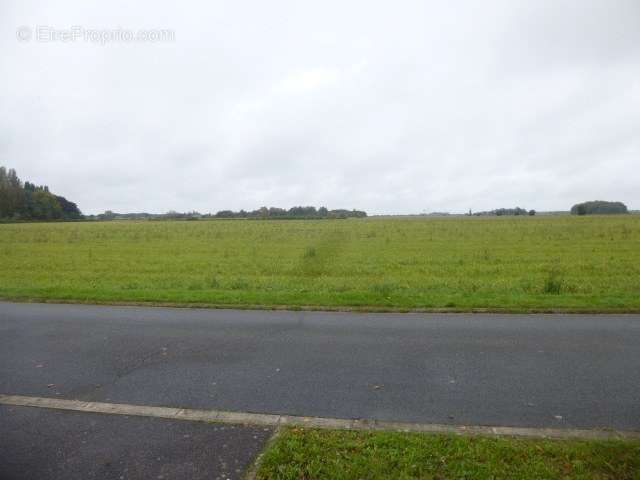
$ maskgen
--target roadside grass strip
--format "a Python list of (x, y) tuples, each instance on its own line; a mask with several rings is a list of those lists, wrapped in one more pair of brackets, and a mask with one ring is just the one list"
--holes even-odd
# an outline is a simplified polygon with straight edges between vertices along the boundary
[(323, 430), (298, 427), (289, 427), (282, 430), (274, 441), (263, 454), (255, 478), (259, 480), (349, 480), (405, 479), (444, 480), (452, 479), (481, 480), (514, 479), (529, 480), (561, 479), (640, 480), (640, 441), (557, 439), (416, 433), (368, 431)]

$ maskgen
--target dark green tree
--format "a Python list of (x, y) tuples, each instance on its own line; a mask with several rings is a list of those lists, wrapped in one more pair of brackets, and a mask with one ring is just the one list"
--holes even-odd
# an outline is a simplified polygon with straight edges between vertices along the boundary
[(621, 202), (613, 202), (598, 200), (593, 201), (589, 201), (574, 205), (571, 209), (571, 214), (578, 215), (603, 214), (625, 214), (629, 212), (625, 204)]
[(0, 167), (0, 219), (21, 220), (45, 220), (68, 219), (78, 219), (82, 216), (76, 204), (63, 197), (52, 194), (46, 185), (38, 186), (29, 182), (22, 183), (13, 169), (8, 170), (4, 167)]

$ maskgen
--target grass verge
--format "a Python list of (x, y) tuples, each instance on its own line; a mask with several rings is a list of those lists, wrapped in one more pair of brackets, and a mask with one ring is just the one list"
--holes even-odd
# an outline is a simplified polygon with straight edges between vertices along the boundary
[(262, 480), (282, 480), (431, 479), (435, 480), (456, 479), (518, 479), (522, 480), (561, 479), (640, 480), (640, 441), (617, 441), (525, 439), (512, 437), (491, 437), (389, 432), (361, 432), (291, 428), (284, 429), (264, 454), (256, 478)]

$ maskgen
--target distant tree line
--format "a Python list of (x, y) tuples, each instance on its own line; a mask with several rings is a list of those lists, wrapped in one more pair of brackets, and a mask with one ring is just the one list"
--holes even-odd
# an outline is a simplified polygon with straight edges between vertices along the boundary
[(317, 208), (313, 206), (296, 206), (288, 209), (273, 207), (262, 207), (256, 210), (250, 211), (241, 210), (237, 211), (226, 210), (218, 211), (215, 215), (216, 218), (237, 218), (276, 219), (304, 219), (327, 218), (362, 218), (367, 216), (366, 211), (355, 210), (339, 209), (329, 210), (325, 207)]
[(84, 217), (90, 220), (195, 220), (206, 217), (211, 215), (203, 215), (197, 211), (187, 212), (180, 212), (172, 211), (162, 214), (156, 214), (143, 212), (135, 213), (119, 213), (108, 210), (103, 213), (95, 215), (91, 215)]
[(613, 202), (597, 200), (595, 201), (588, 201), (574, 205), (571, 209), (571, 214), (578, 215), (603, 214), (625, 214), (629, 212), (625, 204), (621, 202)]
[(81, 219), (82, 215), (76, 204), (61, 196), (51, 193), (46, 185), (38, 186), (29, 182), (22, 183), (13, 168), (8, 170), (4, 167), (0, 167), (0, 219), (7, 220), (46, 220), (69, 219)]
[(331, 218), (340, 219), (353, 217), (357, 218), (366, 217), (367, 213), (363, 211), (341, 209), (329, 210), (324, 207), (317, 208), (296, 206), (288, 209), (273, 207), (269, 208), (265, 207), (251, 211), (240, 210), (240, 211), (223, 210), (213, 214), (209, 213), (205, 214), (196, 211), (188, 212), (182, 212), (172, 211), (162, 214), (144, 213), (119, 213), (108, 210), (101, 214), (87, 216), (87, 220), (192, 220), (216, 218), (261, 219), (308, 219)]
[(478, 216), (517, 216), (528, 215), (532, 216), (536, 214), (536, 210), (528, 210), (518, 207), (513, 208), (501, 208), (489, 211), (478, 212), (472, 213), (468, 213)]

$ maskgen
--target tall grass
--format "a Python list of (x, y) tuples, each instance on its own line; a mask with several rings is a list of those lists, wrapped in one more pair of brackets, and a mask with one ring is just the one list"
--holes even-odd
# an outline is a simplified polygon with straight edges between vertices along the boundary
[(5, 298), (98, 301), (128, 301), (187, 302), (246, 305), (306, 305), (415, 308), (503, 308), (515, 310), (533, 308), (605, 309), (640, 309), (640, 215), (606, 217), (388, 218), (306, 221), (259, 221), (139, 222), (0, 224), (0, 296)]

